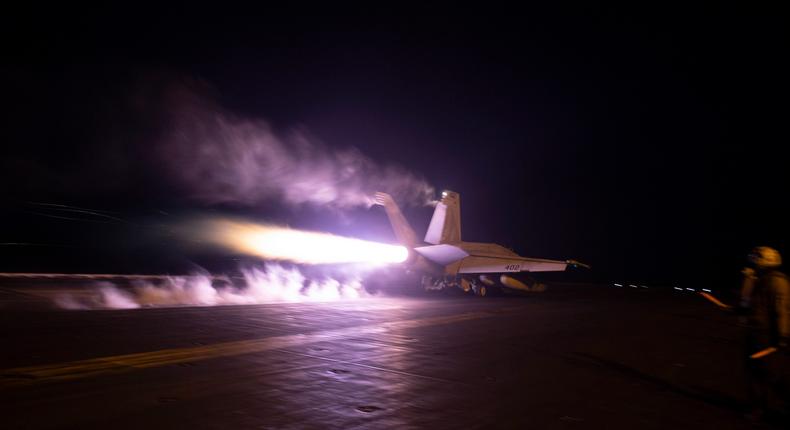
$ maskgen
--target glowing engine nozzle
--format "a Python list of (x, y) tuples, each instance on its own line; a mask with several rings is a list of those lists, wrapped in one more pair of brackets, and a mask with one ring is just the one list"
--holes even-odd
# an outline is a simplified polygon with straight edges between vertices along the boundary
[(337, 236), (331, 234), (296, 230), (281, 227), (244, 222), (223, 220), (209, 222), (206, 227), (211, 241), (235, 251), (268, 259), (289, 261), (297, 263), (312, 264), (366, 263), (402, 263), (408, 258), (408, 251), (405, 247)]

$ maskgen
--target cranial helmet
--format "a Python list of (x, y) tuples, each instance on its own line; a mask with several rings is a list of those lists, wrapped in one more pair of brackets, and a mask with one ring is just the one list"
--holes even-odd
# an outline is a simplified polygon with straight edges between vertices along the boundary
[(780, 266), (782, 262), (781, 257), (778, 251), (772, 248), (764, 246), (760, 246), (753, 249), (749, 256), (749, 260), (758, 268), (774, 268)]

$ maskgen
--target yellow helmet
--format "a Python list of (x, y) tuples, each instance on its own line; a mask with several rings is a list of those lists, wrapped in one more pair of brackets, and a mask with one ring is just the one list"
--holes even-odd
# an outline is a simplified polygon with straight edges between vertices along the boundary
[(773, 268), (778, 267), (782, 264), (781, 257), (778, 251), (772, 248), (764, 246), (760, 246), (753, 249), (749, 255), (749, 259), (757, 268)]

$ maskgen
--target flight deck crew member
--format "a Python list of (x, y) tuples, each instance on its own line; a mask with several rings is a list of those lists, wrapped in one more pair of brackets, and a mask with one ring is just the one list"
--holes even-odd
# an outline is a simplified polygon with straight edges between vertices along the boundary
[(750, 400), (754, 409), (753, 414), (759, 416), (771, 408), (786, 416), (790, 410), (790, 353), (787, 348), (790, 338), (790, 284), (786, 275), (779, 270), (781, 263), (781, 256), (776, 250), (768, 247), (756, 247), (749, 256), (751, 266), (743, 270), (743, 282), (741, 290), (741, 309), (747, 329), (745, 346), (746, 348), (745, 361)]

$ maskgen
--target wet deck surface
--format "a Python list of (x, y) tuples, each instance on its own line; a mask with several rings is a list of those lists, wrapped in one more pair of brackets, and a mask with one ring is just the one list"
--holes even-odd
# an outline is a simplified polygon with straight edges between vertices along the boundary
[(0, 334), (3, 344), (0, 360), (0, 414), (3, 428), (464, 428), (753, 428), (742, 416), (743, 389), (736, 322), (698, 297), (665, 291), (617, 289), (591, 286), (557, 287), (540, 296), (486, 298), (438, 296), (364, 299), (351, 302), (93, 311), (64, 311), (33, 299), (43, 296), (18, 284), (0, 286)]

